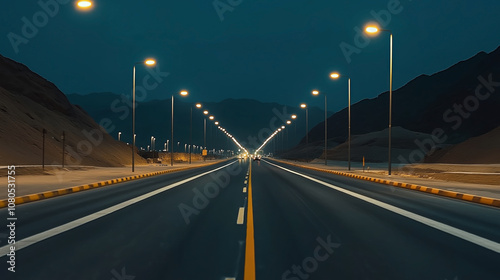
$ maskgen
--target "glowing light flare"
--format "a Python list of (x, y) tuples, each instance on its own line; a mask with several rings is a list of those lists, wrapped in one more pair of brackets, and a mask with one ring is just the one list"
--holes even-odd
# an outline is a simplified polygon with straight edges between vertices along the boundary
[(144, 63), (146, 64), (144, 65), (150, 66), (154, 66), (156, 64), (156, 60), (152, 59), (146, 59)]
[(297, 117), (297, 115), (292, 115), (291, 117), (292, 119), (296, 119)]
[(77, 7), (81, 9), (88, 9), (92, 8), (93, 4), (91, 1), (78, 1), (77, 3)]
[(303, 109), (307, 108), (307, 105), (304, 103), (303, 103), (299, 106)]
[(314, 95), (319, 95), (319, 91), (317, 90), (313, 90), (312, 93)]
[(330, 78), (335, 79), (336, 79), (340, 78), (340, 74), (336, 72), (334, 72), (330, 74)]
[(366, 24), (365, 27), (364, 31), (369, 35), (373, 36), (378, 34), (380, 31), (384, 31), (385, 30), (381, 29), (377, 22), (370, 22)]

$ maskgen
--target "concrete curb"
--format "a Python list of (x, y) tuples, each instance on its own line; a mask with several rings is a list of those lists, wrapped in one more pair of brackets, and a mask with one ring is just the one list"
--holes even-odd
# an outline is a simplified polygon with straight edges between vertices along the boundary
[(430, 187), (406, 183), (403, 183), (394, 181), (375, 178), (343, 172), (332, 170), (324, 169), (297, 164), (275, 159), (272, 160), (286, 164), (306, 169), (323, 172), (329, 173), (337, 175), (349, 177), (362, 180), (369, 181), (401, 188), (409, 189), (432, 194), (447, 197), (481, 204), (500, 208), (500, 199), (498, 199), (457, 192), (451, 191)]
[[(183, 171), (213, 165), (220, 162), (215, 162), (204, 165), (192, 167), (186, 167), (168, 170), (152, 172), (138, 175), (120, 178), (113, 179), (89, 184), (66, 188), (50, 191), (17, 197), (15, 197), (15, 206), (22, 204), (41, 200), (87, 190), (111, 185), (119, 183), (165, 174), (175, 172)], [(0, 200), (0, 209), (7, 207), (9, 203), (9, 199)]]

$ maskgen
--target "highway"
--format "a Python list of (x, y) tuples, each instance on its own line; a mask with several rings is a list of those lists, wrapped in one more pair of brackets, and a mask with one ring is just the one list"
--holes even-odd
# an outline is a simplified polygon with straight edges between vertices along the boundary
[[(5, 226), (0, 229), (1, 279), (113, 279), (117, 280), (162, 279), (189, 280), (272, 279), (441, 279), (500, 279), (500, 209), (315, 171), (279, 164), (269, 159), (251, 162), (247, 160), (233, 159), (216, 165), (138, 180), (17, 206), (15, 273), (8, 271), (6, 237), (8, 232)], [(0, 209), (0, 217), (6, 222), (8, 209)]]

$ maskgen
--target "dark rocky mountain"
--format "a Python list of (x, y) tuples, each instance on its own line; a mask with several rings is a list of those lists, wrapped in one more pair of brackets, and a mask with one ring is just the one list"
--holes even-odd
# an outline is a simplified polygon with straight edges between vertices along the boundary
[[(91, 117), (80, 108), (71, 104), (63, 93), (52, 83), (33, 72), (27, 67), (10, 59), (0, 56), (0, 154), (0, 165), (25, 164), (41, 164), (42, 154), (42, 130), (46, 129), (45, 158), (45, 164), (60, 164), (62, 160), (62, 144), (61, 135), (65, 132), (65, 164), (109, 166), (120, 166), (131, 162), (131, 148), (125, 144), (116, 141), (96, 124)], [(144, 161), (138, 157), (138, 163)]]
[[(203, 110), (207, 110), (219, 121), (221, 126), (225, 128), (245, 147), (249, 149), (256, 149), (277, 127), (282, 125), (293, 113), (299, 117), (289, 128), (288, 140), (284, 145), (291, 147), (297, 144), (305, 134), (305, 111), (297, 107), (293, 108), (275, 103), (264, 103), (250, 99), (227, 99), (220, 102), (202, 102), (203, 109), (193, 108), (193, 145), (203, 145)], [(121, 140), (127, 142), (131, 142), (132, 108), (131, 96), (120, 95), (111, 93), (94, 93), (86, 95), (69, 94), (68, 98), (72, 103), (77, 104), (87, 111), (98, 123), (103, 120), (110, 120), (115, 126), (108, 132), (115, 137), (122, 131)], [(136, 113), (136, 122), (137, 146), (145, 148), (150, 144), (151, 135), (156, 138), (156, 149), (162, 149), (166, 140), (171, 138), (171, 99), (141, 102), (137, 102)], [(190, 130), (190, 109), (196, 104), (190, 102), (191, 96), (185, 97), (175, 97), (174, 106), (174, 133), (175, 143), (181, 142), (179, 149), (184, 152), (184, 144), (189, 144)], [(212, 122), (207, 120), (207, 145), (209, 149), (229, 149), (233, 150), (237, 147), (219, 131)], [(323, 119), (324, 113), (320, 108), (309, 108), (309, 127), (313, 127)], [(174, 144), (174, 149), (178, 148)]]

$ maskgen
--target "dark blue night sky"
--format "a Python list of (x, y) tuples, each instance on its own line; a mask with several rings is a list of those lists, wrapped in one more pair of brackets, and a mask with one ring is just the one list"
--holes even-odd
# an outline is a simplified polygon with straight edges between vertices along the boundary
[[(132, 86), (132, 67), (134, 63), (147, 57), (157, 58), (160, 83), (147, 93), (147, 99), (162, 99), (181, 89), (190, 90), (190, 101), (218, 101), (228, 98), (252, 98), (267, 102), (276, 102), (296, 106), (303, 101), (322, 107), (322, 99), (311, 97), (311, 90), (317, 88), (335, 96), (329, 99), (329, 108), (337, 110), (347, 106), (346, 81), (332, 81), (327, 77), (330, 71), (337, 70), (352, 77), (353, 102), (373, 97), (388, 89), (389, 35), (384, 33), (367, 43), (356, 36), (356, 28), (362, 29), (366, 22), (375, 20), (374, 13), (394, 34), (394, 85), (397, 89), (420, 74), (431, 74), (444, 69), (481, 51), (489, 52), (500, 46), (499, 0), (396, 1), (392, 0), (336, 1), (275, 0), (135, 1), (130, 0), (112, 1), (96, 0), (93, 11), (83, 13), (76, 10), (72, 0), (41, 0), (42, 3), (59, 3), (48, 7), (48, 13), (35, 1), (12, 1), (4, 4), (0, 14), (1, 34), (0, 53), (24, 64), (54, 83), (65, 93), (109, 92), (130, 94)], [(138, 67), (138, 83), (149, 72), (143, 67)], [(354, 52), (349, 56), (343, 54), (341, 45)], [(35, 25), (36, 30), (27, 30), (25, 21)], [(18, 38), (15, 44), (11, 44), (12, 38)]]

